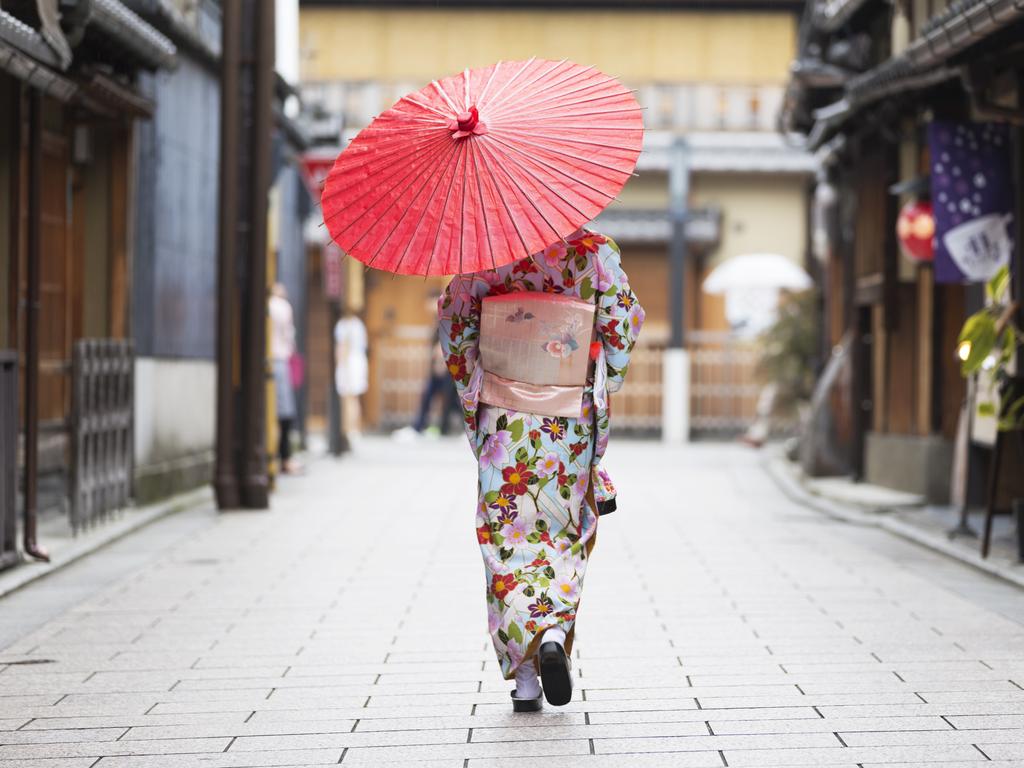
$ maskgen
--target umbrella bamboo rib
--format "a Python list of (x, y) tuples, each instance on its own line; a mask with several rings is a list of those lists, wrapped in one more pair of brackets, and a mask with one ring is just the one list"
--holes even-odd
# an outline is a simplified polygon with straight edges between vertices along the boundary
[[(483, 192), (481, 178), (477, 158), (477, 153), (475, 147), (475, 143), (469, 145), (467, 153), (473, 157), (473, 165), (479, 197), (478, 198), (479, 205), (482, 207), (483, 203)], [(492, 265), (492, 269), (498, 269), (494, 257), (494, 249), (490, 234), (490, 228), (483, 224), (483, 228), (485, 233), (488, 246), (488, 250)]]
[[(442, 137), (437, 137), (416, 147), (407, 147), (399, 145), (393, 150), (381, 154), (368, 156), (364, 162), (350, 165), (342, 165), (336, 172), (350, 174), (358, 169), (367, 168), (373, 173), (377, 174), (381, 173), (394, 165), (410, 158), (424, 157), (423, 153), (436, 145), (441, 150), (450, 143), (450, 138), (446, 135)], [(325, 193), (321, 198), (322, 203), (342, 194), (347, 190), (343, 188), (329, 194)], [(393, 158), (393, 162), (384, 163), (377, 167), (372, 167), (376, 162)], [(332, 180), (337, 174), (333, 169), (328, 178)], [(378, 187), (382, 180), (378, 179)]]
[[(539, 207), (533, 196), (529, 194), (503, 164), (499, 163), (495, 166), (501, 168), (502, 172), (506, 177), (519, 192), (530, 204), (556, 237), (561, 237), (559, 230), (548, 218), (544, 211)], [(486, 144), (482, 144), (482, 150), (486, 148), (486, 151), (491, 152), (491, 148), (486, 146)], [(527, 245), (528, 255), (532, 255), (533, 249)], [(545, 242), (537, 247), (537, 251), (549, 243)]]
[[(383, 220), (388, 211), (399, 201), (399, 195), (394, 195), (391, 202), (364, 230), (362, 235), (353, 242), (347, 250), (354, 251), (359, 242), (371, 231), (376, 224)], [(418, 166), (410, 166), (410, 170), (403, 182), (408, 178), (413, 178), (411, 186), (415, 183), (416, 178), (419, 174), (420, 168), (427, 163), (425, 161)], [(366, 210), (373, 210), (377, 204), (384, 200), (388, 195), (394, 191), (395, 187), (390, 187), (384, 191), (380, 198), (373, 204), (373, 208), (369, 208)], [(353, 223), (361, 219), (361, 217), (356, 219), (341, 231), (335, 235), (335, 239)], [(454, 147), (449, 147), (448, 152), (449, 156), (454, 151)], [(395, 226), (398, 226), (406, 212), (404, 212)], [(426, 183), (427, 176), (423, 176), (423, 185), (427, 184)], [(439, 150), (438, 155), (442, 154), (444, 150)], [(338, 243), (344, 247), (344, 244)]]
[(437, 80), (433, 80), (431, 85), (435, 90), (453, 110), (457, 114), (461, 112), (461, 111), (450, 98), (447, 93)]
[[(527, 102), (532, 112), (540, 105), (554, 103), (559, 105), (563, 103), (563, 99), (590, 90), (610, 85), (617, 86), (616, 95), (624, 91), (622, 85), (610, 78), (608, 79), (596, 82), (591, 82), (574, 89), (565, 91), (549, 92), (537, 98), (530, 98), (528, 94), (524, 98), (511, 102), (505, 102), (497, 107), (489, 106), (488, 114), (494, 116), (507, 114), (520, 104)], [(567, 78), (567, 82), (573, 79), (581, 79), (577, 78)]]
[[(456, 164), (451, 175), (451, 180), (446, 191), (444, 202), (437, 218), (437, 226), (435, 230), (432, 244), (424, 274), (430, 274), (430, 266), (437, 251), (439, 235), (444, 223), (449, 203), (451, 199), (461, 159), (465, 152), (460, 143), (456, 155)], [(426, 215), (427, 208), (424, 206), (424, 211), (413, 235), (407, 242), (403, 257), (411, 244), (415, 242), (420, 225)], [(444, 176), (443, 174), (438, 178), (435, 191), (441, 186)]]
[[(603, 149), (608, 149), (628, 152), (639, 155), (640, 151), (637, 147), (609, 144), (605, 142), (590, 141), (574, 138), (570, 140), (554, 136), (544, 137), (549, 141), (556, 141), (565, 144), (579, 145), (599, 147)], [(522, 135), (534, 138), (539, 138), (536, 132), (530, 131), (526, 131), (511, 127), (506, 126), (502, 126), (500, 130), (500, 135)]]
[[(443, 140), (434, 140), (437, 145), (437, 149), (429, 153), (415, 152), (410, 155), (400, 155), (396, 152), (396, 158), (393, 163), (389, 163), (378, 169), (371, 170), (376, 175), (393, 166), (398, 165), (400, 170), (383, 178), (377, 178), (377, 188), (393, 189), (397, 184), (385, 188), (385, 182), (389, 181), (396, 176), (403, 170), (407, 171), (406, 175), (400, 179), (399, 183), (415, 173), (430, 160), (440, 157), (444, 150), (450, 146), (450, 142)], [(329, 201), (347, 191), (344, 187), (321, 197), (323, 201)], [(336, 176), (332, 171), (328, 178), (328, 183), (333, 187), (333, 181)], [(403, 167), (400, 164), (410, 156), (414, 161)], [(371, 209), (376, 205), (376, 201), (367, 208)], [(345, 167), (344, 171), (349, 172)]]
[[(503, 98), (499, 99), (497, 94), (492, 102), (487, 104), (489, 110), (496, 111), (503, 105), (510, 103), (519, 103), (522, 99), (516, 97), (530, 98), (538, 93), (540, 89), (526, 90), (547, 75), (555, 73), (561, 65), (567, 63), (566, 59), (556, 62), (550, 68), (540, 73), (530, 82), (517, 84), (517, 86)], [(592, 67), (579, 71), (574, 69), (570, 62), (570, 68), (565, 78), (556, 82), (547, 84), (545, 88), (550, 90), (576, 79), (582, 78)]]
[(498, 90), (492, 98), (494, 104), (500, 103), (499, 98), (503, 92), (521, 76), (533, 63), (537, 59), (531, 58), (524, 62), (522, 67), (512, 74), (512, 76), (501, 85)]
[(496, 123), (506, 120), (510, 122), (549, 120), (551, 116), (564, 119), (575, 117), (582, 113), (575, 111), (582, 108), (591, 109), (602, 104), (607, 105), (601, 109), (601, 114), (620, 114), (624, 112), (634, 112), (640, 114), (641, 109), (635, 102), (627, 104), (621, 94), (606, 94), (587, 98), (581, 98), (573, 101), (553, 103), (548, 106), (522, 113), (521, 117), (516, 115), (502, 116), (488, 116), (489, 123)]
[[(630, 171), (617, 167), (608, 165), (592, 159), (561, 150), (556, 149), (536, 142), (521, 140), (520, 143), (538, 148), (551, 153), (590, 164), (606, 170), (629, 175)], [(491, 139), (511, 149), (515, 148), (511, 144), (502, 140), (499, 134), (492, 134)], [(574, 181), (582, 181), (566, 174), (570, 178)]]
[(483, 88), (477, 98), (477, 104), (484, 103), (487, 93), (499, 70), (503, 62), (499, 61), (493, 67)]
[[(522, 245), (526, 256), (531, 255), (531, 248), (523, 234), (510, 207), (508, 202), (502, 193), (500, 187), (496, 184), (492, 178), (495, 196), (502, 204), (506, 212), (508, 219), (516, 233)], [(479, 151), (483, 154), (483, 147), (479, 147)]]
[[(509, 155), (495, 153), (510, 163), (514, 165), (520, 170), (541, 185), (548, 189), (550, 193), (567, 205), (571, 209), (587, 219), (591, 219), (591, 215), (585, 211), (583, 211), (543, 179), (520, 162)], [(557, 228), (552, 226), (555, 232), (559, 232)], [(595, 189), (599, 194), (601, 189)], [(586, 187), (590, 184), (584, 184)]]
[[(368, 264), (371, 267), (386, 244), (403, 223), (408, 215), (414, 208), (416, 203), (431, 177), (424, 174), (422, 183), (409, 204), (403, 211), (387, 236), (382, 239)], [(408, 238), (404, 249), (395, 268), (395, 272), (400, 272), (401, 264), (413, 238)], [(428, 208), (424, 206), (416, 226), (418, 230), (419, 223)], [(455, 153), (457, 145), (453, 144), (448, 155)], [(435, 182), (435, 192), (440, 179)], [(365, 237), (368, 230), (359, 238)]]
[[(510, 145), (505, 144), (494, 138), (495, 143), (501, 144), (511, 151), (524, 156), (533, 162), (563, 176), (573, 182), (589, 189), (607, 198), (609, 202), (615, 199), (615, 196), (596, 187), (574, 176), (569, 173), (550, 164), (545, 163), (534, 156), (529, 154)], [(574, 208), (576, 207), (563, 196), (555, 190), (551, 191)], [(515, 162), (511, 157), (511, 155), (503, 153), (503, 156), (508, 157), (511, 162)], [(582, 215), (586, 215), (585, 212), (577, 210)]]
[[(535, 119), (548, 114), (553, 114), (565, 116), (575, 116), (565, 113), (567, 109), (581, 105), (605, 101), (621, 102), (626, 94), (622, 93), (611, 93), (577, 99), (572, 101), (551, 101), (548, 106), (531, 110), (529, 114), (530, 118)], [(496, 122), (509, 113), (503, 112), (499, 114), (492, 113), (487, 115), (489, 121)], [(619, 111), (639, 111), (639, 106), (634, 103), (626, 110), (616, 110)]]
[(412, 94), (404, 97), (392, 108), (399, 108), (403, 101), (413, 104), (421, 108), (434, 113), (447, 119), (448, 115), (431, 104), (419, 101)]

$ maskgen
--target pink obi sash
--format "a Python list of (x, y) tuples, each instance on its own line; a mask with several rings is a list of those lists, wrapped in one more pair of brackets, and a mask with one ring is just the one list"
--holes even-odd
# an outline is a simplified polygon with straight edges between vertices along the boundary
[(589, 371), (590, 346), (594, 333), (595, 305), (578, 298), (540, 292), (520, 292), (483, 298), (479, 340), (480, 363), (483, 370), (480, 394), (482, 402), (518, 411), (548, 416), (580, 417), (583, 397)]

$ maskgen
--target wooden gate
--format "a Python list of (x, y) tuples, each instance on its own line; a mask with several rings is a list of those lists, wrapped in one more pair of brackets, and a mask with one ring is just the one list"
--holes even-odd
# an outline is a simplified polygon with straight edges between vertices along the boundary
[(764, 384), (757, 374), (759, 354), (755, 341), (742, 339), (728, 332), (695, 331), (688, 334), (687, 339), (690, 351), (691, 381), (691, 432), (698, 437), (734, 437), (743, 433), (755, 420), (757, 401)]
[(131, 497), (133, 465), (134, 360), (132, 342), (108, 339), (86, 339), (75, 342), (73, 359), (72, 438), (72, 479), (70, 495), (70, 513), (72, 529), (76, 532), (127, 505)]

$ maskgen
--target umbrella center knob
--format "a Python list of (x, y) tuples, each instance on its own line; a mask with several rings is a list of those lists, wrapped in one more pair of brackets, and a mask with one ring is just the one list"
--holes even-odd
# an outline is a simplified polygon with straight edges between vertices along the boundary
[(473, 106), (468, 111), (461, 113), (457, 116), (457, 123), (459, 131), (472, 131), (477, 125), (479, 121), (479, 115), (477, 107)]
[(472, 106), (467, 111), (460, 113), (453, 119), (449, 121), (448, 126), (452, 133), (453, 139), (461, 139), (471, 135), (481, 135), (487, 132), (487, 127), (485, 123), (479, 119), (479, 114), (476, 106)]

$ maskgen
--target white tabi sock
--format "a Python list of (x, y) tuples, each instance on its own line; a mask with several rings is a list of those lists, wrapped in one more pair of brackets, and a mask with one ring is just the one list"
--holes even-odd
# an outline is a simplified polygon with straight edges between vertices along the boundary
[(516, 688), (516, 697), (520, 699), (533, 699), (540, 696), (541, 690), (535, 664), (532, 658), (523, 662), (517, 669), (515, 674)]
[(546, 630), (542, 636), (541, 643), (550, 642), (556, 642), (564, 647), (566, 639), (566, 634), (561, 628), (556, 626)]

